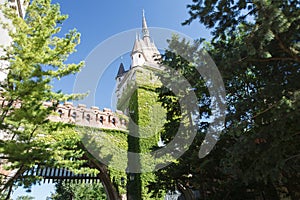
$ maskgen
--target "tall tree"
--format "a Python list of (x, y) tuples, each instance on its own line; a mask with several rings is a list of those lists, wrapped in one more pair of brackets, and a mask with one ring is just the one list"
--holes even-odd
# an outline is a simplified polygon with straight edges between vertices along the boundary
[(236, 142), (230, 149), (225, 164), (227, 170), (231, 169), (234, 175), (240, 178), (246, 183), (258, 181), (268, 183), (278, 190), (284, 191), (288, 190), (291, 197), (295, 199), (299, 198), (299, 183), (295, 180), (299, 175), (299, 126), (299, 91), (300, 87), (299, 80), (300, 46), (299, 39), (300, 1), (273, 1), (269, 0), (257, 1), (226, 1), (221, 0), (217, 1), (196, 1), (189, 6), (191, 17), (186, 23), (198, 19), (208, 27), (213, 29), (214, 40), (210, 51), (222, 72), (227, 86), (228, 102), (230, 109), (227, 132), (233, 136)]
[[(216, 63), (221, 72), (226, 86), (228, 110), (225, 131), (213, 151), (206, 157), (195, 162), (192, 156), (183, 156), (178, 164), (169, 167), (168, 173), (163, 173), (171, 180), (177, 180), (188, 183), (201, 191), (204, 198), (214, 199), (229, 198), (235, 199), (242, 198), (254, 198), (258, 196), (267, 199), (278, 199), (287, 196), (292, 199), (298, 199), (300, 188), (299, 182), (300, 160), (299, 144), (300, 140), (299, 119), (300, 64), (300, 37), (299, 33), (300, 15), (300, 1), (285, 1), (257, 0), (248, 1), (242, 0), (235, 1), (219, 0), (194, 0), (192, 4), (188, 6), (190, 17), (184, 24), (188, 24), (197, 19), (208, 28), (212, 29), (213, 40), (206, 48)], [(168, 57), (167, 61), (172, 61), (178, 64), (183, 63)], [(171, 171), (177, 168), (190, 170)], [(189, 65), (180, 65), (184, 70)], [(192, 174), (189, 179), (185, 178), (188, 174)], [(190, 148), (191, 153), (197, 149)]]
[[(7, 6), (1, 7), (6, 18), (10, 20), (11, 24), (5, 26), (8, 30), (12, 41), (11, 45), (4, 49), (7, 54), (0, 59), (9, 61), (8, 76), (1, 84), (2, 91), (1, 95), (0, 124), (1, 134), (5, 135), (5, 139), (0, 140), (0, 148), (1, 160), (7, 164), (7, 169), (11, 171), (14, 170), (13, 177), (7, 177), (2, 174), (2, 192), (13, 185), (13, 182), (17, 180), (24, 171), (32, 167), (36, 164), (58, 167), (66, 167), (70, 169), (78, 169), (81, 165), (83, 161), (74, 162), (69, 158), (74, 158), (81, 157), (83, 153), (77, 146), (80, 140), (78, 134), (69, 126), (48, 121), (49, 116), (55, 114), (56, 106), (62, 102), (75, 99), (81, 96), (74, 94), (66, 95), (59, 91), (54, 91), (51, 85), (52, 81), (59, 79), (70, 74), (78, 72), (84, 63), (75, 64), (67, 62), (68, 56), (76, 50), (75, 47), (80, 41), (80, 34), (75, 30), (71, 30), (62, 37), (60, 33), (62, 22), (67, 19), (67, 15), (61, 15), (59, 4), (51, 4), (51, 0), (32, 0), (26, 11), (26, 15), (24, 19), (17, 16), (15, 12)], [(36, 179), (26, 179), (22, 183), (29, 185), (36, 181)]]

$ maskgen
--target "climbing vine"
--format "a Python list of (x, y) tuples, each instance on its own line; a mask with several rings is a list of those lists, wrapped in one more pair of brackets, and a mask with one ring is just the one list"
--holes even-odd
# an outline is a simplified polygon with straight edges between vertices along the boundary
[[(149, 171), (153, 157), (146, 153), (152, 152), (156, 148), (158, 148), (158, 144), (163, 126), (165, 122), (165, 111), (157, 100), (159, 95), (155, 91), (161, 84), (153, 72), (144, 68), (145, 69), (139, 69), (134, 71), (136, 88), (134, 92), (131, 92), (130, 98), (128, 103), (129, 116), (130, 114), (129, 129), (128, 142), (128, 150), (131, 152), (141, 153), (139, 159), (133, 161), (137, 166), (136, 162), (139, 162), (140, 171)], [(134, 177), (128, 181), (128, 186), (129, 195), (134, 199), (162, 199), (163, 195), (152, 196), (154, 195), (149, 192), (148, 186), (150, 182), (154, 182), (156, 178), (154, 173), (150, 172), (146, 173), (142, 173), (134, 174)], [(138, 125), (138, 127), (130, 125), (134, 123)], [(131, 163), (128, 163), (130, 169)]]

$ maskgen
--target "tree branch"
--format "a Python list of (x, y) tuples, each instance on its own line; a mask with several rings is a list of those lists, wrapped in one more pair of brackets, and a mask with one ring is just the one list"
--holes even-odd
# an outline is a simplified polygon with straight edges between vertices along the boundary
[(297, 157), (300, 157), (300, 154), (295, 154), (297, 155), (294, 155), (286, 159), (284, 162), (285, 163), (288, 161)]
[[(255, 58), (246, 59), (246, 61), (255, 62), (262, 62), (277, 61), (295, 61), (295, 59), (294, 58), (286, 57), (272, 57), (270, 58), (259, 58), (255, 59)], [(300, 60), (299, 61), (300, 63)]]
[(275, 103), (266, 109), (258, 113), (251, 118), (252, 120), (262, 114), (268, 111), (276, 106), (280, 103), (280, 101), (276, 103)]
[(6, 196), (5, 200), (10, 200), (10, 197), (12, 192), (13, 184), (9, 187), (9, 188), (8, 192)]
[(292, 60), (299, 62), (300, 62), (300, 57), (294, 52), (290, 49), (286, 47), (280, 38), (277, 34), (274, 34), (276, 39), (279, 43), (279, 47), (285, 52), (291, 56), (292, 56), (293, 59)]
[(21, 166), (18, 170), (14, 175), (14, 176), (7, 181), (4, 185), (0, 192), (3, 193), (7, 188), (12, 187), (14, 182), (25, 170), (24, 165), (21, 165)]

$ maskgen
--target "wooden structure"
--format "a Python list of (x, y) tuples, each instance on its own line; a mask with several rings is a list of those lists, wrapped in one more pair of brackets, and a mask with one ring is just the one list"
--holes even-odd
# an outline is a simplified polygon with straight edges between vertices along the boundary
[(43, 178), (43, 182), (57, 182), (62, 180), (70, 182), (92, 183), (97, 182), (101, 182), (100, 177), (96, 175), (92, 174), (76, 174), (69, 170), (65, 168), (58, 168), (46, 167), (37, 165), (37, 166), (25, 171), (20, 178), (21, 179), (25, 179), (29, 177), (39, 177)]

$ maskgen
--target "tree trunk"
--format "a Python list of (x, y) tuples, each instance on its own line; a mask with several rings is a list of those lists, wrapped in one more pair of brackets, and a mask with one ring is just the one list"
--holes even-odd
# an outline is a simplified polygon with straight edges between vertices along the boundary
[(182, 184), (178, 184), (178, 189), (183, 193), (186, 200), (195, 200), (194, 194), (193, 194), (192, 190), (187, 187), (183, 186)]
[(100, 171), (100, 172), (98, 175), (100, 178), (105, 189), (107, 196), (108, 200), (121, 200), (120, 196), (117, 191), (110, 179), (107, 168), (106, 166), (94, 160), (90, 159), (90, 161), (94, 167)]

